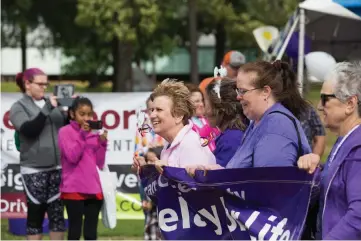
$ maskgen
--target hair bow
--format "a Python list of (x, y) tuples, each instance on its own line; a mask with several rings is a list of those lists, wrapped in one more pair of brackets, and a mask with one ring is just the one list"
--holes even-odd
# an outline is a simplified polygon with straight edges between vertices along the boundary
[(227, 69), (222, 66), (219, 67), (221, 68), (215, 67), (214, 70), (214, 76), (215, 78), (220, 77), (220, 78), (218, 79), (216, 79), (216, 81), (215, 85), (213, 89), (217, 95), (220, 100), (221, 98), (220, 92), (221, 80), (222, 79), (219, 79), (225, 77), (227, 74)]

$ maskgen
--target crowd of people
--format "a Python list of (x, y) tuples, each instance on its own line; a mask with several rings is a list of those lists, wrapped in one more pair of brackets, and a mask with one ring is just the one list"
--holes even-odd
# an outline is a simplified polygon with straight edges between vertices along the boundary
[[(191, 177), (198, 170), (292, 166), (302, 169), (312, 174), (317, 168), (321, 168), (321, 186), (315, 214), (307, 224), (305, 237), (320, 239), (361, 239), (361, 62), (345, 62), (337, 64), (334, 70), (328, 75), (323, 84), (317, 109), (323, 114), (323, 125), (317, 112), (300, 94), (295, 74), (287, 63), (279, 61), (272, 62), (260, 61), (246, 63), (244, 55), (236, 51), (231, 51), (224, 56), (222, 71), (215, 71), (216, 75), (203, 81), (200, 86), (190, 85), (174, 79), (167, 79), (157, 86), (147, 100), (145, 117), (138, 128), (132, 169), (137, 172), (144, 164), (154, 164), (161, 171), (163, 166), (185, 168)], [(28, 206), (27, 227), (28, 239), (41, 239), (44, 216), (47, 212), (50, 224), (50, 239), (63, 240), (65, 230), (64, 207), (68, 215), (68, 240), (79, 240), (83, 232), (84, 239), (97, 239), (98, 218), (103, 202), (103, 197), (98, 171), (104, 167), (107, 142), (107, 131), (92, 130), (89, 124), (93, 117), (93, 104), (88, 98), (73, 96), (74, 100), (68, 111), (59, 108), (56, 96), (45, 97), (45, 90), (49, 83), (46, 75), (41, 69), (32, 68), (17, 76), (16, 81), (24, 96), (11, 106), (10, 119), (16, 130), (17, 143), (20, 154), (20, 167)], [(158, 225), (157, 206), (144, 194), (144, 190), (139, 181), (139, 186), (145, 218), (144, 240), (158, 240), (162, 238)], [(325, 127), (337, 134), (338, 138), (325, 164), (320, 162), (325, 148)]]
[[(227, 69), (231, 69), (230, 76), (216, 76), (201, 83), (199, 92), (196, 86), (188, 86), (176, 80), (167, 79), (157, 86), (151, 95), (147, 111), (152, 132), (164, 139), (164, 145), (160, 157), (151, 161), (161, 172), (163, 166), (185, 168), (190, 176), (194, 176), (197, 170), (214, 170), (218, 169), (293, 166), (313, 174), (317, 168), (321, 170), (320, 188), (316, 202), (309, 207), (309, 212), (303, 235), (303, 239), (348, 239), (361, 239), (361, 192), (360, 188), (361, 174), (361, 62), (345, 62), (337, 64), (332, 72), (328, 75), (323, 84), (317, 109), (323, 114), (324, 123), (323, 125), (317, 112), (300, 94), (295, 74), (288, 64), (280, 61), (270, 62), (260, 61), (245, 63), (238, 61), (238, 65), (230, 65), (233, 56), (243, 56), (232, 51), (226, 55), (223, 64)], [(336, 134), (338, 138), (325, 164), (320, 161), (325, 148), (325, 127)], [(133, 169), (137, 170), (147, 163), (146, 158), (139, 155), (134, 157)], [(205, 120), (202, 132), (194, 128), (194, 115)], [(202, 98), (202, 103), (198, 100)]]

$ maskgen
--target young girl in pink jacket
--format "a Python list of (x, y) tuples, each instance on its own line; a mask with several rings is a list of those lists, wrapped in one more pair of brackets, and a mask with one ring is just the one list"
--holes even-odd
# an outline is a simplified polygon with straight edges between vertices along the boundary
[(97, 229), (99, 213), (103, 202), (103, 198), (99, 175), (96, 167), (102, 169), (104, 165), (107, 142), (107, 130), (102, 135), (90, 128), (88, 121), (93, 119), (93, 106), (89, 98), (77, 97), (74, 101), (69, 113), (71, 119), (70, 124), (60, 129), (58, 137), (59, 146), (61, 154), (62, 174), (62, 178), (60, 188), (61, 194), (61, 198), (64, 202), (67, 211), (69, 223), (68, 240), (80, 240), (84, 216), (84, 222), (83, 235), (85, 240), (93, 240), (97, 239)]

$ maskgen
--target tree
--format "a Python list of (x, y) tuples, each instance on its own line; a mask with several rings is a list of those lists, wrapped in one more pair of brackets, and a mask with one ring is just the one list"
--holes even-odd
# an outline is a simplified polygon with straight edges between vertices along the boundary
[(98, 35), (108, 41), (112, 41), (113, 83), (113, 91), (119, 91), (123, 92), (132, 90), (132, 63), (137, 36), (137, 31), (141, 31), (145, 34), (151, 35), (155, 30), (159, 20), (160, 14), (157, 4), (157, 0), (78, 0), (78, 13), (76, 21), (79, 25), (94, 28)]
[(14, 48), (19, 47), (21, 48), (22, 62), (22, 69), (24, 72), (27, 67), (26, 58), (26, 50), (28, 45), (27, 38), (27, 34), (29, 30), (33, 30), (39, 23), (38, 16), (31, 0), (2, 0), (1, 17), (1, 47), (10, 47)]
[(198, 42), (197, 21), (197, 7), (196, 0), (188, 0), (189, 21), (190, 42), (190, 58), (191, 82), (195, 84), (199, 84), (198, 60), (198, 47), (197, 42)]
[(77, 2), (72, 0), (54, 0), (50, 1), (46, 0), (37, 0), (36, 3), (39, 10), (39, 15), (43, 20), (45, 26), (50, 30), (52, 37), (52, 46), (63, 49), (63, 54), (72, 60), (62, 66), (62, 72), (71, 75), (85, 75), (89, 76), (89, 87), (92, 88), (96, 87), (99, 83), (99, 77), (105, 75), (106, 70), (111, 66), (111, 50), (110, 43), (101, 38), (93, 29), (88, 27), (78, 26), (75, 22), (77, 15)]
[(272, 25), (281, 28), (285, 25), (289, 17), (292, 13), (297, 8), (298, 0), (276, 0), (272, 1), (262, 0), (253, 0), (251, 1), (243, 1), (243, 4), (239, 6), (234, 5), (235, 13), (238, 17), (238, 21), (237, 19), (231, 27), (230, 25), (227, 32), (228, 36), (230, 45), (236, 48), (257, 47), (257, 45), (252, 33), (252, 31), (258, 27), (266, 25)]

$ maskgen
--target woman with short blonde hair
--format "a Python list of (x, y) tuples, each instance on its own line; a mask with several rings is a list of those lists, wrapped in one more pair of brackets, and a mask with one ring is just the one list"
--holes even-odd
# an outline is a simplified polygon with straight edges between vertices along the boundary
[[(154, 132), (164, 138), (169, 143), (163, 150), (161, 154), (161, 164), (176, 167), (184, 167), (188, 165), (199, 164), (215, 164), (215, 158), (214, 156), (208, 147), (203, 147), (199, 136), (192, 130), (193, 124), (188, 120), (193, 116), (195, 109), (190, 97), (191, 94), (187, 87), (181, 82), (174, 79), (166, 79), (159, 85), (156, 88), (151, 95), (152, 107), (149, 112)], [(134, 160), (133, 166), (141, 166), (145, 164), (144, 157), (136, 157)]]

